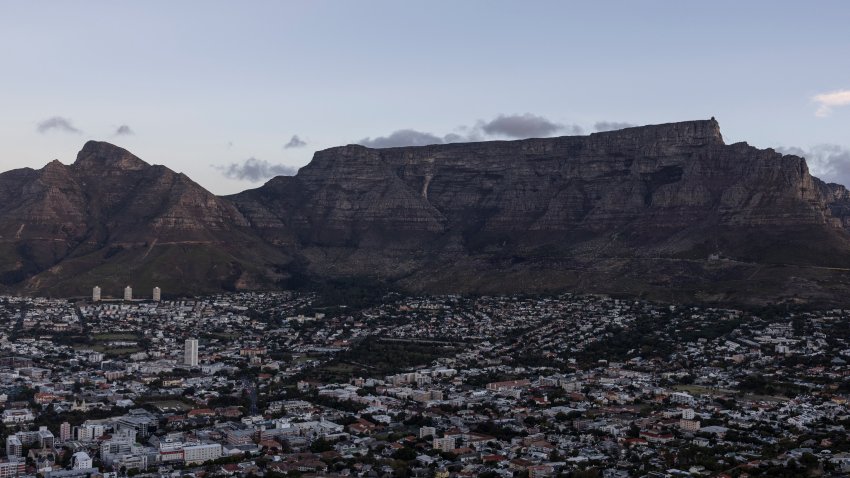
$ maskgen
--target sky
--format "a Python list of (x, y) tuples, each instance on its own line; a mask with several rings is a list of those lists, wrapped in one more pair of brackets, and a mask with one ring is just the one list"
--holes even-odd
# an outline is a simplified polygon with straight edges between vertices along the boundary
[(54, 158), (70, 165), (86, 140), (103, 140), (122, 146), (146, 161), (183, 172), (214, 193), (229, 194), (256, 187), (276, 174), (292, 174), (310, 161), (314, 151), (351, 143), (380, 146), (593, 133), (597, 130), (716, 117), (727, 143), (740, 141), (806, 156), (813, 174), (850, 185), (850, 2), (716, 1), (445, 1), (179, 1), (0, 1), (0, 170), (43, 166)]

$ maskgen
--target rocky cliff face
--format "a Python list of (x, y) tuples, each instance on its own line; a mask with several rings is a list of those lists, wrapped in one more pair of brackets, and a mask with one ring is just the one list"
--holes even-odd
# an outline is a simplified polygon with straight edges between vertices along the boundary
[[(311, 274), (322, 276), (370, 275), (420, 290), (527, 291), (572, 287), (592, 290), (643, 292), (680, 286), (689, 291), (705, 288), (709, 297), (727, 297), (747, 274), (757, 280), (765, 267), (850, 267), (850, 244), (842, 226), (844, 193), (811, 177), (802, 158), (754, 148), (744, 143), (725, 145), (715, 119), (632, 128), (586, 136), (382, 149), (378, 150), (352, 145), (321, 151), (295, 177), (274, 179), (262, 187), (230, 198), (265, 240), (299, 249)], [(792, 288), (787, 282), (769, 285), (782, 295)]]
[(228, 288), (286, 287), (288, 277), (313, 279), (367, 277), (419, 292), (537, 292), (563, 290), (633, 294), (673, 300), (764, 302), (786, 299), (843, 302), (850, 287), (850, 193), (843, 187), (812, 178), (803, 159), (741, 144), (725, 145), (715, 119), (633, 128), (584, 136), (380, 149), (352, 145), (320, 151), (295, 177), (278, 177), (259, 188), (224, 198), (215, 197), (192, 181), (161, 166), (151, 166), (126, 151), (106, 143), (87, 143), (72, 166), (54, 162), (37, 171), (26, 169), (0, 174), (0, 283), (13, 290), (82, 294), (96, 283), (116, 286), (129, 281), (143, 289), (155, 284), (175, 292), (203, 292)]
[(238, 250), (246, 243), (261, 247), (272, 261), (283, 260), (282, 255), (256, 238), (247, 227), (244, 217), (227, 201), (211, 194), (185, 176), (162, 166), (151, 166), (127, 151), (107, 143), (89, 141), (80, 152), (75, 163), (69, 166), (53, 161), (40, 170), (17, 170), (0, 175), (0, 274), (0, 283), (17, 289), (67, 293), (83, 293), (96, 284), (117, 288), (120, 283), (135, 283), (142, 290), (156, 285), (179, 287), (184, 291), (218, 290), (244, 279), (243, 273), (257, 265)]
[(304, 242), (326, 245), (354, 245), (374, 235), (429, 237), (453, 233), (484, 236), (509, 236), (519, 242), (548, 241), (551, 235), (579, 230), (606, 231), (627, 226), (633, 229), (679, 228), (707, 220), (718, 225), (781, 225), (826, 224), (831, 218), (824, 196), (801, 158), (755, 149), (744, 144), (724, 145), (715, 120), (633, 128), (581, 137), (567, 137), (375, 150), (353, 145), (321, 151), (295, 178), (277, 178), (259, 190), (247, 192), (232, 198), (258, 229), (274, 231), (296, 231)]

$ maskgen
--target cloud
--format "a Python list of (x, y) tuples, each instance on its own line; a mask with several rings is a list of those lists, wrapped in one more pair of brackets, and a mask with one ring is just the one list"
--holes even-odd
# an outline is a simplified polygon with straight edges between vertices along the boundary
[(69, 133), (80, 133), (81, 131), (75, 127), (69, 119), (57, 116), (42, 120), (36, 127), (37, 132), (44, 134), (53, 130)]
[(812, 174), (817, 177), (827, 182), (831, 182), (841, 184), (846, 186), (850, 185), (850, 149), (836, 144), (818, 144), (806, 150), (798, 147), (777, 148), (778, 151), (784, 154), (791, 154), (805, 158)]
[(448, 133), (443, 138), (443, 142), (448, 143), (453, 143), (466, 142), (470, 141), (468, 136), (463, 135), (455, 133)]
[(226, 166), (213, 166), (220, 170), (224, 176), (230, 179), (245, 180), (252, 182), (259, 182), (277, 176), (290, 176), (296, 174), (297, 169), (293, 167), (281, 164), (273, 164), (266, 161), (251, 157), (240, 163), (232, 163)]
[(128, 125), (124, 124), (124, 125), (119, 126), (114, 133), (115, 136), (132, 135), (136, 134), (134, 132)]
[(369, 137), (361, 139), (357, 144), (374, 148), (385, 148), (407, 146), (421, 146), (433, 144), (442, 144), (444, 139), (432, 134), (418, 131), (411, 129), (402, 129), (394, 132), (387, 136), (377, 137), (373, 139)]
[(617, 122), (601, 121), (594, 124), (594, 128), (596, 132), (601, 132), (618, 130), (638, 126), (632, 123), (624, 122)]
[(815, 115), (819, 117), (825, 117), (830, 115), (834, 107), (837, 107), (850, 105), (850, 90), (836, 90), (836, 91), (814, 95), (813, 100), (819, 105)]
[(576, 125), (564, 125), (553, 122), (543, 117), (527, 113), (526, 114), (500, 115), (489, 121), (480, 120), (472, 126), (459, 126), (455, 132), (439, 136), (435, 134), (409, 129), (398, 130), (386, 136), (363, 138), (355, 143), (368, 147), (382, 148), (439, 144), (465, 142), (474, 142), (507, 137), (514, 139), (520, 139), (551, 136), (556, 133), (564, 133), (578, 135), (583, 133), (582, 128)]
[(541, 116), (534, 115), (530, 113), (525, 114), (501, 115), (490, 121), (480, 123), (479, 127), (484, 133), (494, 136), (504, 136), (512, 138), (519, 138), (544, 137), (551, 136), (556, 133), (563, 132), (574, 134), (582, 134), (582, 129), (576, 125), (565, 125), (553, 122)]
[(297, 148), (302, 147), (307, 145), (307, 143), (301, 139), (298, 135), (293, 135), (289, 142), (284, 146), (285, 149), (292, 148)]

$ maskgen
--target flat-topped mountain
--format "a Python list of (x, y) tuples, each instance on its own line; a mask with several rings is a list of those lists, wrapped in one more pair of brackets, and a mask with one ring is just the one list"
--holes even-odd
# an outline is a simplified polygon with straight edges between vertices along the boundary
[(299, 250), (310, 276), (368, 276), (391, 280), (408, 289), (426, 291), (525, 292), (570, 289), (641, 294), (672, 298), (735, 299), (793, 296), (830, 296), (837, 280), (831, 267), (850, 267), (850, 240), (841, 226), (847, 194), (810, 176), (804, 159), (742, 144), (725, 145), (715, 119), (640, 127), (583, 136), (378, 149), (352, 145), (320, 151), (295, 177), (277, 177), (262, 187), (229, 197), (265, 240)]
[[(804, 159), (742, 144), (725, 145), (715, 119), (639, 127), (582, 136), (377, 149), (352, 145), (320, 151), (296, 176), (275, 178), (259, 188), (220, 199), (163, 166), (150, 166), (126, 151), (105, 143), (88, 143), (72, 166), (54, 162), (39, 171), (18, 170), (0, 174), (0, 240), (3, 283), (12, 290), (60, 292), (86, 290), (101, 277), (116, 277), (116, 284), (129, 280), (114, 271), (121, 259), (154, 278), (173, 278), (174, 292), (198, 292), (217, 288), (285, 287), (293, 277), (321, 280), (366, 277), (413, 291), (502, 293), (568, 290), (644, 295), (672, 300), (763, 302), (788, 298), (836, 303), (847, 297), (850, 260), (850, 194), (843, 186), (824, 183), (810, 175)], [(155, 259), (173, 247), (184, 252), (179, 264)]]

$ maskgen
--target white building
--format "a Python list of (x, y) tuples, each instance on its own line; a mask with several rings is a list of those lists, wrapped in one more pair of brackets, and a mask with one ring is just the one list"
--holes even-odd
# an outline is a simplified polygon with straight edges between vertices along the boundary
[(133, 292), (131, 286), (129, 286), (129, 285), (125, 287), (124, 292), (124, 300), (129, 301), (133, 299)]
[(670, 395), (670, 399), (673, 404), (693, 405), (695, 404), (695, 400), (693, 396), (685, 392), (675, 392)]
[(157, 301), (157, 302), (161, 300), (161, 289), (158, 287), (154, 287), (153, 291), (152, 296), (153, 301)]
[(216, 442), (211, 444), (203, 444), (187, 446), (183, 447), (183, 457), (184, 461), (187, 465), (204, 463), (204, 462), (217, 459), (222, 456), (222, 446)]
[(11, 458), (16, 457), (23, 457), (23, 445), (20, 439), (15, 435), (9, 435), (6, 440), (6, 451), (7, 457)]
[(108, 466), (113, 466), (115, 460), (132, 454), (137, 447), (136, 440), (136, 432), (133, 430), (124, 430), (115, 434), (109, 439), (101, 442), (100, 451), (101, 458), (104, 464)]
[(76, 440), (83, 442), (90, 442), (104, 435), (105, 431), (104, 425), (100, 424), (91, 424), (85, 423), (81, 426), (75, 427), (73, 428), (74, 432), (73, 434), (76, 438)]
[(98, 286), (94, 286), (92, 292), (92, 300), (93, 302), (97, 302), (101, 301), (101, 288)]
[(87, 469), (92, 468), (92, 459), (85, 451), (82, 451), (74, 453), (73, 458), (73, 469), (78, 470), (83, 469)]
[(447, 437), (443, 438), (433, 438), (433, 448), (438, 449), (444, 452), (449, 452), (456, 448), (456, 439), (453, 437)]
[(35, 418), (32, 413), (29, 409), (5, 409), (2, 414), (2, 422), (7, 424), (14, 423), (24, 423), (33, 421)]
[(198, 339), (188, 339), (185, 341), (184, 362), (185, 365), (194, 367), (198, 365)]

